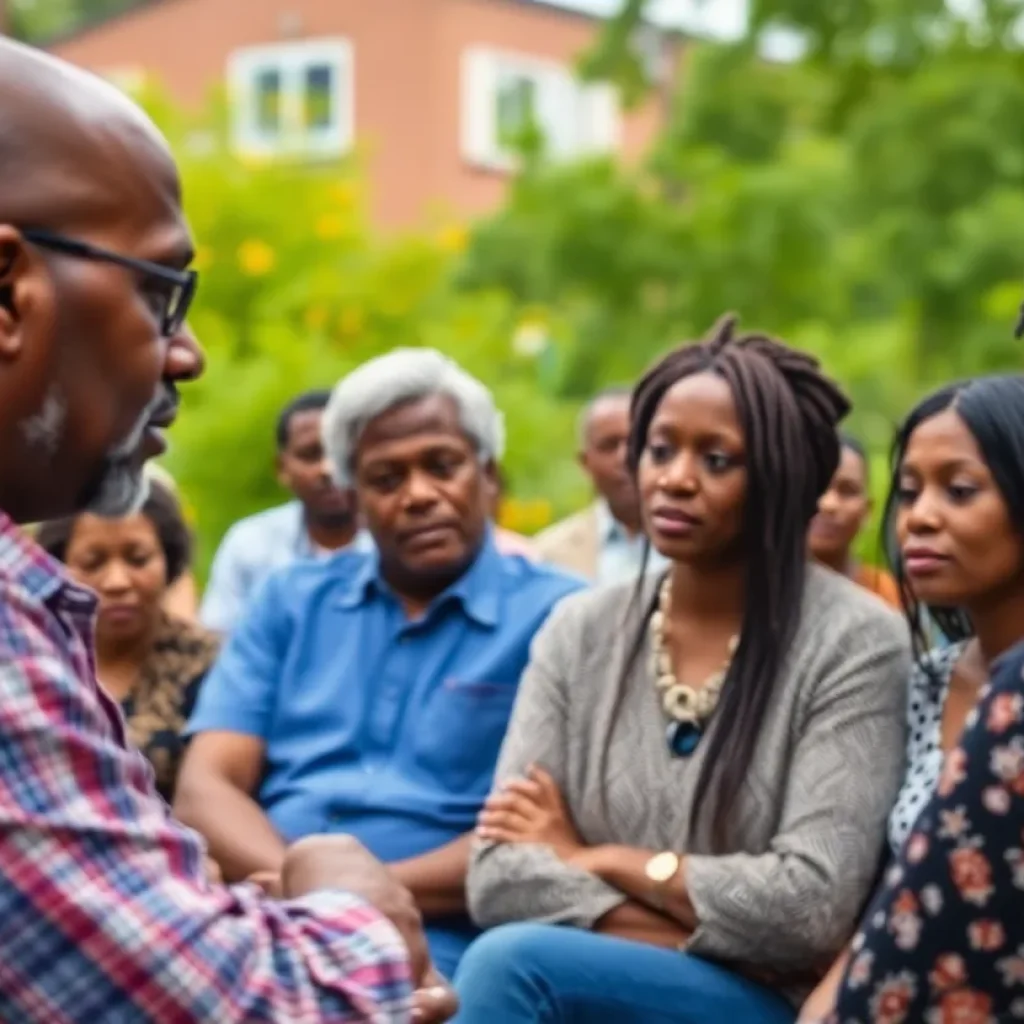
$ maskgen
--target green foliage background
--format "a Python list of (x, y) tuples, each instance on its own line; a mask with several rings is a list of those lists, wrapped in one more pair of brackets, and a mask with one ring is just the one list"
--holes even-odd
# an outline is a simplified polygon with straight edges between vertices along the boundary
[[(580, 401), (601, 384), (630, 380), (670, 343), (700, 335), (725, 310), (816, 353), (857, 403), (850, 425), (875, 452), (876, 487), (884, 488), (884, 451), (897, 418), (923, 389), (949, 377), (1020, 367), (1021, 353), (1010, 334), (1020, 300), (1024, 241), (1024, 64), (1019, 29), (1023, 0), (977, 0), (968, 17), (940, 0), (866, 0), (860, 3), (753, 0), (750, 34), (734, 44), (687, 43), (665, 130), (642, 165), (626, 169), (606, 160), (554, 166), (534, 143), (501, 211), (476, 225), (447, 224), (398, 239), (378, 238), (364, 220), (365, 177), (358, 162), (312, 168), (238, 164), (223, 147), (223, 113), (214, 104), (203, 119), (188, 119), (154, 97), (147, 99), (182, 161), (187, 206), (199, 244), (203, 283), (194, 324), (208, 349), (210, 368), (204, 382), (188, 390), (169, 462), (198, 518), (204, 559), (230, 521), (279, 499), (272, 477), (272, 423), (279, 406), (300, 388), (331, 383), (359, 361), (396, 345), (436, 345), (491, 385), (509, 420), (512, 524), (527, 531), (580, 502), (586, 490), (573, 462), (573, 420)], [(646, 0), (629, 0), (580, 59), (583, 73), (614, 78), (632, 103), (652, 100), (632, 43)], [(794, 62), (772, 63), (758, 54), (767, 33), (782, 24), (798, 34), (804, 54)]]
[(512, 503), (510, 510), (520, 529), (534, 529), (583, 498), (583, 483), (574, 469), (572, 435), (576, 406), (559, 394), (558, 372), (549, 359), (518, 355), (514, 339), (532, 324), (531, 309), (497, 286), (460, 290), (454, 274), (469, 241), (465, 227), (448, 223), (432, 231), (386, 241), (374, 236), (364, 220), (364, 179), (357, 160), (316, 170), (285, 164), (243, 164), (234, 159), (224, 146), (223, 113), (214, 105), (203, 118), (188, 118), (155, 93), (141, 98), (172, 141), (180, 162), (188, 213), (198, 245), (196, 264), (202, 275), (201, 297), (191, 323), (205, 346), (209, 368), (200, 382), (183, 389), (184, 412), (173, 432), (168, 462), (199, 528), (200, 568), (204, 570), (221, 535), (234, 520), (284, 498), (274, 481), (274, 425), (278, 411), (295, 393), (310, 387), (333, 385), (342, 375), (370, 357), (398, 346), (425, 345), (442, 349), (491, 386), (510, 423), (506, 476), (525, 502)]

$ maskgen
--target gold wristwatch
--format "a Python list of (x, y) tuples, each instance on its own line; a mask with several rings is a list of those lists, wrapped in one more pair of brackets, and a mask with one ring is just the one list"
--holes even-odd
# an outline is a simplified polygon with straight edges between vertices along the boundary
[(665, 890), (672, 881), (678, 875), (681, 865), (681, 859), (677, 854), (670, 852), (663, 852), (650, 857), (645, 866), (645, 875), (655, 886), (656, 901), (659, 906), (663, 903)]

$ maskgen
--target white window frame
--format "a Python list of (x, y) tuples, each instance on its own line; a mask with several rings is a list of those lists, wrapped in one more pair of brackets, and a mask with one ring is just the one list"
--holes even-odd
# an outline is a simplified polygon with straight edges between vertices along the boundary
[[(554, 60), (483, 46), (473, 46), (463, 51), (461, 74), (461, 145), (463, 158), (473, 166), (504, 172), (514, 171), (519, 159), (502, 146), (497, 119), (498, 87), (503, 74), (521, 75), (536, 82), (539, 96), (538, 122), (545, 133), (548, 152), (553, 159), (566, 159), (617, 151), (621, 143), (621, 114), (617, 90), (608, 83), (585, 83), (579, 80), (571, 68)], [(565, 116), (571, 127), (566, 137), (559, 138), (556, 124), (559, 116)]]
[[(231, 108), (232, 147), (241, 155), (266, 158), (281, 157), (330, 158), (341, 156), (351, 148), (354, 138), (354, 94), (355, 72), (353, 47), (348, 39), (338, 37), (284, 43), (240, 49), (229, 56), (227, 76)], [(302, 122), (304, 107), (304, 74), (314, 65), (327, 65), (333, 68), (334, 92), (332, 106), (334, 117), (330, 125), (314, 130), (308, 130)], [(277, 137), (270, 137), (259, 129), (255, 84), (260, 73), (269, 70), (281, 74), (281, 113), (282, 131)]]

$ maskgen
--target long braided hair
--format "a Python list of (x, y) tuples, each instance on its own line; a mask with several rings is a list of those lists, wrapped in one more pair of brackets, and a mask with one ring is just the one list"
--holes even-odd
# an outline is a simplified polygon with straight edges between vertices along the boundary
[[(665, 393), (682, 378), (708, 371), (721, 377), (731, 390), (745, 440), (747, 481), (742, 540), (746, 561), (746, 593), (739, 645), (728, 670), (695, 794), (690, 828), (706, 813), (711, 815), (713, 846), (722, 853), (729, 847), (728, 815), (748, 771), (777, 678), (799, 622), (807, 562), (805, 532), (838, 465), (840, 453), (837, 426), (849, 410), (849, 402), (837, 386), (820, 371), (817, 360), (761, 333), (738, 334), (736, 315), (723, 316), (703, 341), (673, 350), (652, 367), (633, 390), (628, 458), (631, 473), (636, 478), (652, 421)], [(619, 686), (620, 699), (644, 642), (657, 597), (645, 610)]]

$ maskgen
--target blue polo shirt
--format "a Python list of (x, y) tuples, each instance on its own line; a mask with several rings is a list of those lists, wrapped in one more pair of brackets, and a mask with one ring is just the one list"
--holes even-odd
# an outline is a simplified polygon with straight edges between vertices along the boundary
[[(266, 745), (266, 765), (258, 799), (276, 829), (289, 841), (315, 833), (352, 833), (383, 861), (401, 860), (431, 851), (470, 831), (492, 783), (495, 765), (533, 637), (556, 603), (583, 583), (556, 570), (497, 553), (490, 536), (470, 569), (432, 603), (421, 620), (410, 621), (380, 575), (377, 552), (344, 551), (324, 562), (299, 562), (273, 572), (253, 601), (202, 687), (188, 733), (222, 730), (260, 737)], [(428, 926), (428, 936), (438, 967), (450, 973), (475, 933), (467, 918)]]

